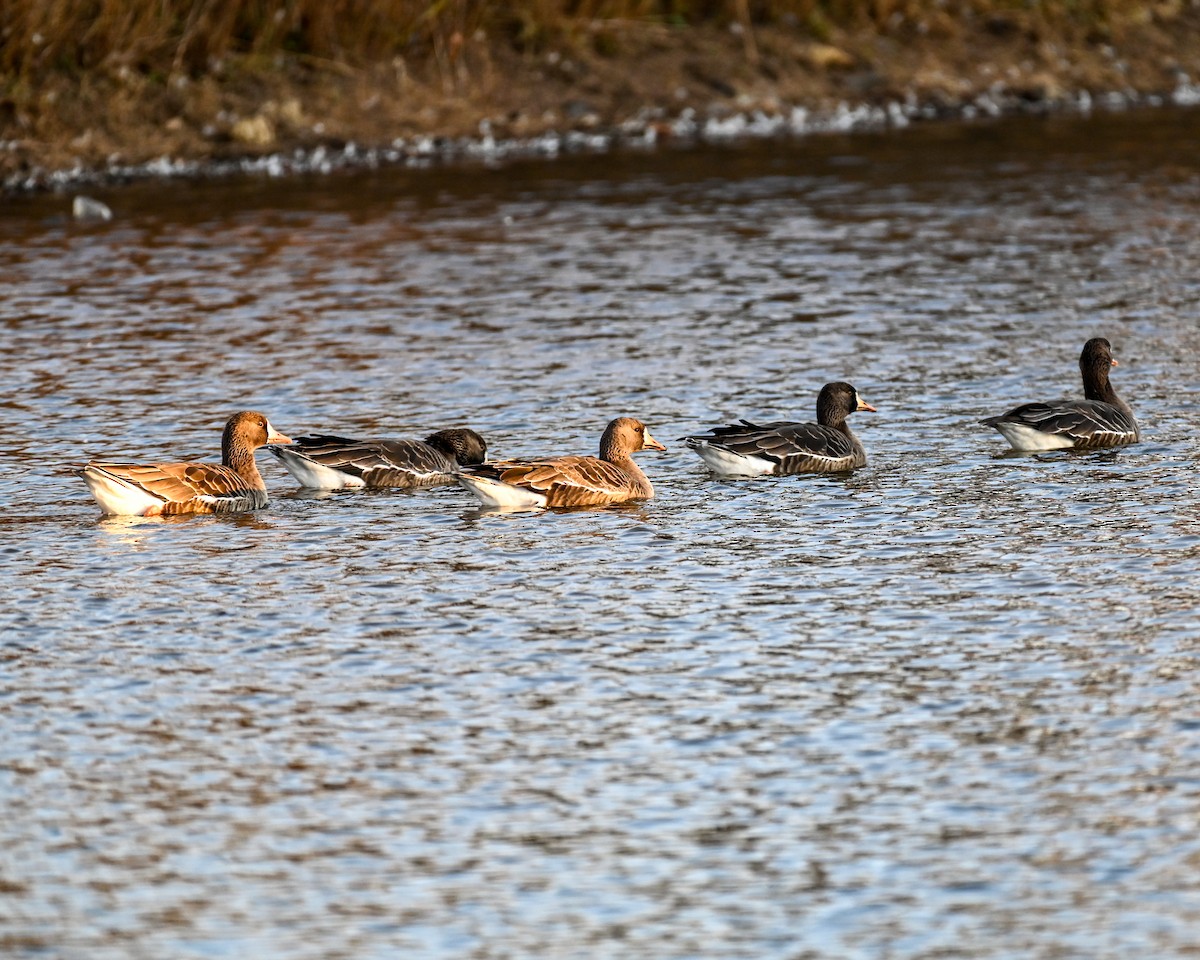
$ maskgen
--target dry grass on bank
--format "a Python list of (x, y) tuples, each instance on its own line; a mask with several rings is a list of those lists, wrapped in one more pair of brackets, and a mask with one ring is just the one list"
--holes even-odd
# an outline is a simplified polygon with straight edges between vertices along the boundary
[(820, 112), (847, 103), (876, 105), (913, 100), (948, 111), (1001, 89), (1013, 102), (1065, 104), (1073, 92), (1131, 91), (1168, 96), (1185, 77), (1200, 77), (1200, 0), (0, 0), (0, 183), (38, 184), (53, 170), (103, 170), (168, 158), (209, 161), (348, 145), (379, 146), (414, 137), (475, 137), (484, 125), (499, 139), (527, 140), (551, 132), (613, 130), (637, 118), (781, 111), (797, 104)]
[(9, 0), (0, 7), (0, 80), (9, 92), (52, 76), (81, 76), (133, 70), (147, 77), (200, 76), (231, 58), (248, 58), (259, 71), (296, 60), (357, 66), (399, 58), (452, 62), (468, 39), (508, 43), (517, 49), (534, 50), (553, 43), (589, 43), (604, 54), (605, 24), (655, 23), (667, 26), (736, 23), (747, 29), (782, 22), (822, 39), (838, 28), (873, 28), (882, 33), (945, 31), (964, 21), (1000, 17), (1070, 26), (1094, 39), (1149, 18), (1171, 19), (1196, 0), (781, 0), (257, 0)]

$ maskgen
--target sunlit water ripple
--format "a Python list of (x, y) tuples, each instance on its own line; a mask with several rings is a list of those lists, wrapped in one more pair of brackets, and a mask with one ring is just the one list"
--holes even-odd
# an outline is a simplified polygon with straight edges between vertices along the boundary
[[(1, 225), (4, 433), (0, 490), (0, 953), (25, 958), (682, 958), (1183, 957), (1200, 950), (1200, 787), (1198, 662), (1200, 354), (1200, 114), (1165, 111), (1089, 120), (1041, 120), (757, 146), (311, 180), (136, 185), (102, 195), (118, 216), (100, 227), (69, 223), (60, 197), (11, 199)], [(459, 488), (322, 495), (302, 491), (263, 453), (272, 506), (253, 517), (102, 520), (70, 467), (88, 458), (216, 458), (226, 415), (261, 407), (281, 430), (409, 437), (459, 423), (479, 429), (497, 456), (590, 451), (612, 415), (640, 415), (670, 452), (642, 458), (658, 497), (617, 509), (540, 514), (479, 512)], [(880, 410), (854, 417), (872, 462), (851, 476), (714, 480), (675, 437), (737, 416), (809, 419), (821, 383), (845, 378)], [(1146, 441), (1121, 451), (1015, 457), (976, 420), (1024, 401), (1078, 394), (1078, 349), (1093, 334), (1109, 337), (1121, 362), (1113, 381), (1140, 414)]]

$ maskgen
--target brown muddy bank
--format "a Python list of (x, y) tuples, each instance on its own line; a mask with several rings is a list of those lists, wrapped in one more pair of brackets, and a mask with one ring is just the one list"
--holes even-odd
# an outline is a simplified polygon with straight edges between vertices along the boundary
[(124, 67), (55, 75), (0, 99), (0, 183), (10, 190), (159, 173), (200, 172), (255, 158), (275, 171), (336, 162), (386, 162), (459, 151), (463, 142), (527, 144), (546, 137), (575, 137), (602, 145), (622, 136), (644, 140), (703, 135), (714, 129), (735, 136), (755, 116), (760, 130), (797, 129), (798, 110), (818, 129), (842, 116), (871, 123), (1028, 110), (1052, 110), (1101, 102), (1119, 106), (1200, 99), (1200, 5), (1146, 4), (1145, 15), (1110, 24), (1041, 19), (1020, 11), (956, 17), (944, 14), (829, 31), (817, 40), (811, 28), (785, 20), (747, 28), (739, 22), (682, 26), (630, 21), (594, 21), (574, 38), (531, 53), (479, 31), (424, 56), (390, 60), (363, 67), (313, 57), (227, 58), (199, 75), (160, 76)]

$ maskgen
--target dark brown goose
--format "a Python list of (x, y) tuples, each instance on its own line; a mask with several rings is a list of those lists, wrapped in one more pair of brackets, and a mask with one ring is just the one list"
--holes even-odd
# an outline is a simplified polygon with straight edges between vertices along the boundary
[(1090, 449), (1137, 443), (1141, 434), (1130, 406), (1117, 395), (1110, 382), (1109, 370), (1119, 362), (1112, 356), (1110, 341), (1097, 337), (1084, 344), (1079, 363), (1086, 399), (1027, 403), (1003, 414), (982, 420), (982, 424), (996, 428), (1015, 450)]
[(785, 475), (806, 472), (840, 472), (864, 466), (867, 460), (864, 446), (849, 428), (847, 417), (858, 410), (875, 412), (875, 408), (862, 399), (851, 384), (844, 382), (830, 382), (822, 388), (817, 399), (817, 423), (783, 421), (758, 424), (743, 419), (739, 424), (712, 428), (708, 433), (684, 437), (683, 442), (703, 459), (713, 472), (727, 476)]
[(542, 459), (499, 461), (465, 468), (455, 479), (485, 506), (499, 508), (566, 507), (612, 503), (653, 497), (654, 491), (651, 483), (632, 458), (632, 454), (645, 449), (662, 451), (666, 448), (652, 437), (644, 424), (635, 418), (621, 417), (610, 422), (601, 438), (599, 456), (570, 456)]
[(268, 443), (283, 444), (292, 442), (273, 428), (265, 415), (254, 410), (234, 414), (226, 423), (222, 439), (222, 461), (221, 465), (192, 462), (138, 464), (92, 461), (78, 471), (105, 514), (140, 516), (225, 513), (259, 509), (267, 505), (268, 498), (264, 483), (255, 463), (255, 450)]
[(293, 478), (302, 486), (316, 489), (369, 488), (417, 488), (452, 482), (461, 465), (482, 463), (486, 456), (486, 443), (478, 433), (469, 429), (449, 429), (439, 431), (424, 439), (358, 440), (335, 436), (305, 436), (296, 438), (291, 446), (281, 447), (269, 446), (268, 450), (281, 461)]

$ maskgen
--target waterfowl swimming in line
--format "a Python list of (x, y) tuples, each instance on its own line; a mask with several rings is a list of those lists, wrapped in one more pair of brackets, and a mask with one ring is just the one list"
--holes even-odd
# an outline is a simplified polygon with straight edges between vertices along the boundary
[(644, 424), (635, 418), (621, 417), (610, 422), (600, 441), (599, 456), (567, 456), (554, 458), (501, 461), (464, 467), (455, 479), (485, 506), (502, 508), (567, 507), (612, 503), (653, 497), (653, 486), (631, 456), (641, 450), (665, 450), (664, 446), (652, 437)]
[(995, 427), (1016, 450), (1029, 451), (1060, 449), (1089, 449), (1129, 444), (1139, 441), (1139, 428), (1130, 406), (1117, 395), (1109, 380), (1110, 368), (1119, 364), (1112, 355), (1110, 341), (1097, 337), (1086, 341), (1079, 362), (1086, 400), (1027, 403), (1003, 414), (979, 421), (984, 425)]
[(817, 423), (783, 421), (759, 424), (742, 419), (739, 424), (712, 428), (708, 433), (683, 437), (683, 442), (700, 456), (713, 472), (727, 476), (783, 475), (804, 472), (840, 472), (864, 466), (867, 461), (865, 448), (847, 424), (847, 416), (857, 411), (876, 412), (876, 408), (862, 399), (851, 384), (839, 381), (825, 384), (817, 397)]
[(268, 450), (281, 461), (293, 478), (304, 487), (322, 489), (361, 488), (417, 488), (452, 482), (461, 465), (482, 463), (486, 456), (487, 444), (478, 433), (469, 429), (449, 429), (439, 431), (424, 439), (356, 440), (326, 435), (297, 437), (291, 446), (268, 446)]
[(286, 444), (291, 442), (289, 438), (277, 432), (264, 414), (254, 411), (245, 411), (233, 415), (226, 423), (222, 437), (222, 461), (220, 465), (194, 462), (139, 464), (92, 461), (78, 471), (105, 514), (139, 516), (224, 513), (260, 509), (268, 504), (266, 488), (255, 461), (255, 450), (268, 443)]

